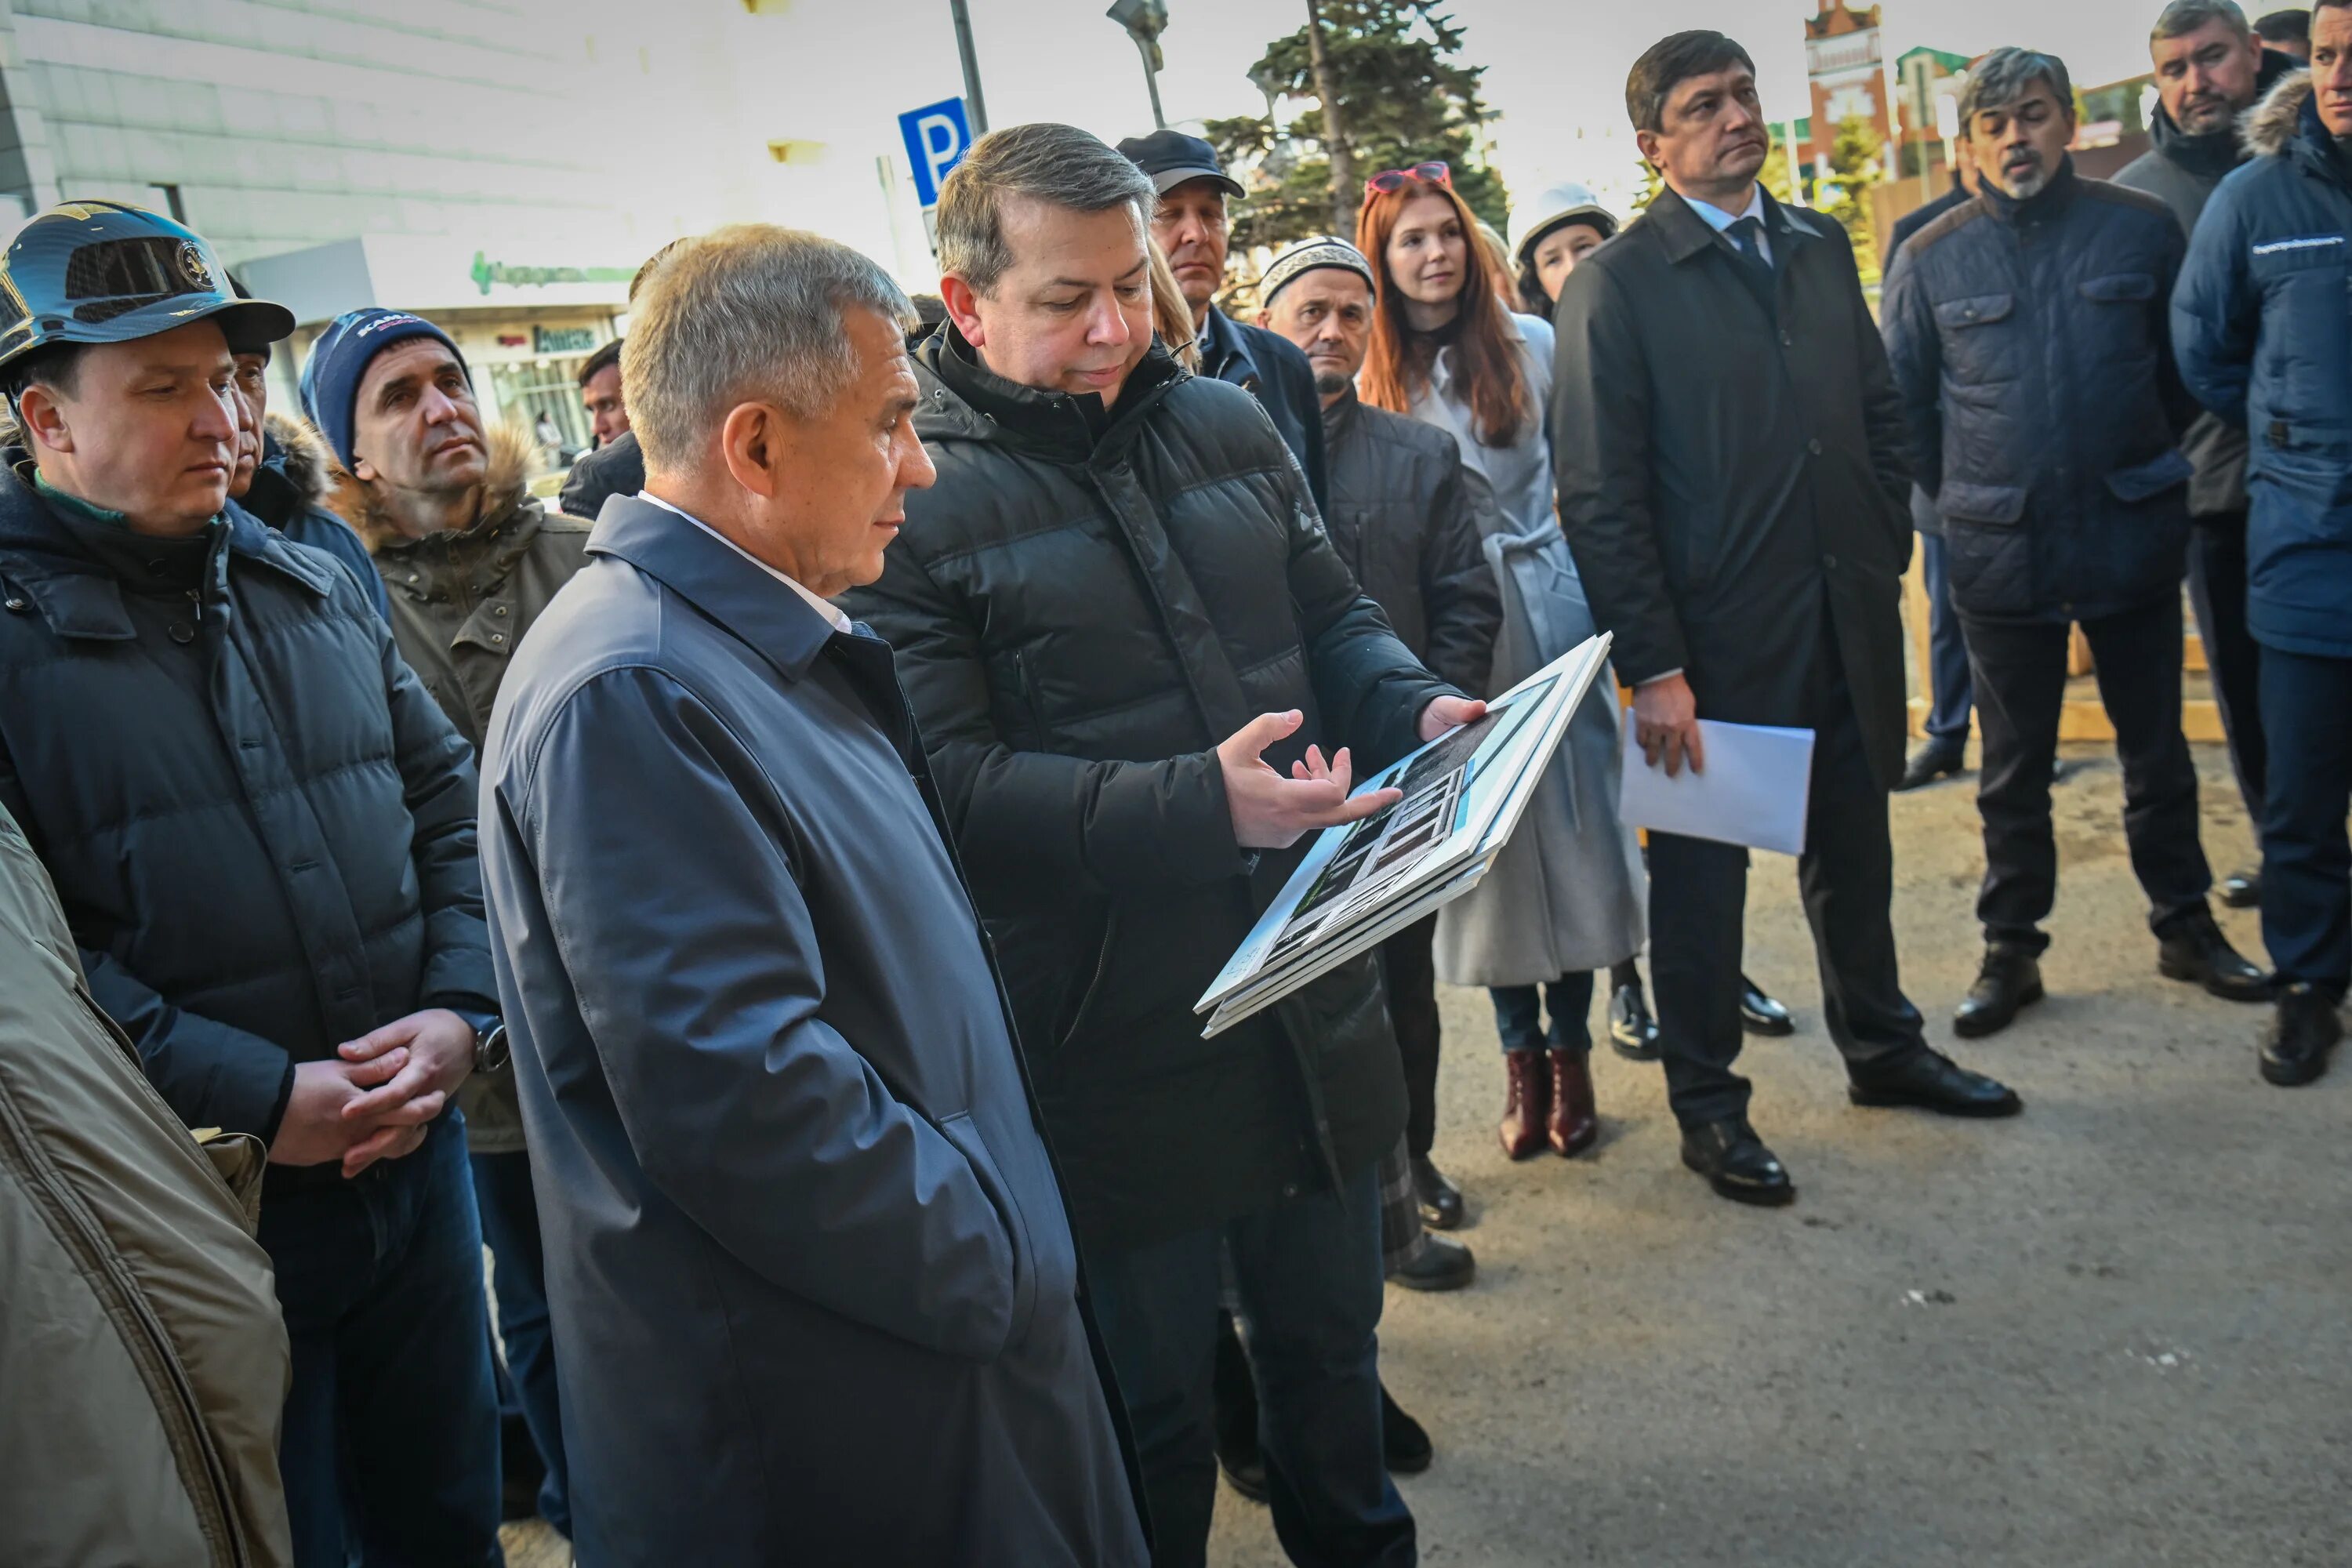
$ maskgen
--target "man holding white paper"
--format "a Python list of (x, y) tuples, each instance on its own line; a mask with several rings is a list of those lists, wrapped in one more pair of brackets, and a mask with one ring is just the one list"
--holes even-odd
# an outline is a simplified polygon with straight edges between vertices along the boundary
[[(1724, 35), (1694, 31), (1664, 39), (1635, 64), (1627, 100), (1642, 151), (1668, 184), (1643, 219), (1571, 272), (1559, 303), (1552, 428), (1561, 521), (1621, 677), (1634, 683), (1638, 744), (1669, 782), (1707, 766), (1706, 720), (1814, 731), (1800, 878), (1822, 969), (1826, 1027), (1846, 1059), (1853, 1101), (1979, 1117), (2014, 1114), (2019, 1097), (1927, 1047), (1920, 1015), (1902, 992), (1891, 922), (1892, 860), (1885, 796), (1903, 769), (1901, 646), (1895, 592), (1911, 541), (1902, 414), (1843, 230), (1775, 201), (1756, 183), (1769, 146), (1748, 54)], [(1741, 845), (1661, 830), (1651, 837), (1654, 966), (1670, 1099), (1684, 1134), (1682, 1159), (1727, 1199), (1768, 1205), (1792, 1201), (1794, 1184), (1747, 1120), (1749, 1084), (1736, 1072), (1747, 851)]]

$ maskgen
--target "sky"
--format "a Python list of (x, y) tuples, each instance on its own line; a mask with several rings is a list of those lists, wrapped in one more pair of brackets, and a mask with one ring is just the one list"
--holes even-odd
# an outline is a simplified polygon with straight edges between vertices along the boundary
[[(1766, 110), (1779, 119), (1808, 113), (1801, 22), (1819, 9), (1812, 0), (1452, 0), (1451, 14), (1465, 29), (1465, 60), (1486, 67), (1486, 97), (1499, 117), (1492, 128), (1497, 164), (1513, 190), (1528, 195), (1561, 177), (1619, 189), (1631, 186), (1635, 154), (1622, 108), (1623, 79), (1633, 61), (1654, 39), (1685, 27), (1717, 27), (1741, 40), (1757, 58)], [(1113, 139), (1150, 128), (1141, 67), (1133, 45), (1093, 0), (969, 0), (991, 121), (1001, 125), (1040, 117), (1072, 121)], [(2161, 0), (1885, 0), (1885, 17), (1894, 55), (1923, 44), (1969, 55), (2006, 44), (2029, 45), (2064, 58), (2079, 82), (2092, 86), (2147, 70), (2146, 36)], [(1263, 111), (1264, 100), (1244, 75), (1270, 39), (1304, 20), (1305, 0), (1169, 0), (1160, 92), (1171, 123), (1196, 125), (1202, 118)], [(960, 89), (946, 0), (888, 0), (910, 72), (947, 95)], [(2272, 0), (2252, 0), (2250, 15), (2274, 8)], [(942, 54), (925, 35), (943, 37)]]

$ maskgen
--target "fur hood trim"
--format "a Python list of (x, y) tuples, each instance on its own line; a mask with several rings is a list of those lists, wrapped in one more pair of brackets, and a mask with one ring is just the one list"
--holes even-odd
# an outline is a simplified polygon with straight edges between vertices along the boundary
[(2307, 69), (2295, 71), (2282, 79), (2261, 102), (2248, 111), (2242, 122), (2242, 136), (2248, 151), (2257, 156), (2276, 156), (2286, 153), (2299, 132), (2301, 113), (2313, 90), (2311, 74)]
[[(513, 512), (529, 500), (529, 479), (538, 448), (530, 432), (509, 423), (488, 426), (484, 433), (488, 454), (484, 520)], [(330, 466), (333, 491), (326, 505), (355, 530), (373, 554), (402, 538), (396, 530), (378, 514), (368, 489), (338, 466)]]
[(335, 485), (336, 465), (333, 454), (323, 437), (304, 419), (271, 411), (265, 416), (265, 434), (282, 454), (281, 467), (286, 477), (307, 505), (318, 509), (330, 509)]

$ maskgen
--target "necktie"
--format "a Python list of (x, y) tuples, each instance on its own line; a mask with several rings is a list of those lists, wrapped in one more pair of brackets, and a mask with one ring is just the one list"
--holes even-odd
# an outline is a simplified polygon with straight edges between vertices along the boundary
[(1772, 264), (1766, 259), (1762, 250), (1763, 226), (1759, 219), (1750, 216), (1736, 221), (1726, 233), (1738, 257), (1744, 279), (1769, 316), (1777, 316), (1777, 280)]
[(1744, 258), (1752, 265), (1769, 272), (1772, 268), (1763, 250), (1764, 229), (1760, 219), (1750, 216), (1741, 218), (1733, 224), (1727, 232)]

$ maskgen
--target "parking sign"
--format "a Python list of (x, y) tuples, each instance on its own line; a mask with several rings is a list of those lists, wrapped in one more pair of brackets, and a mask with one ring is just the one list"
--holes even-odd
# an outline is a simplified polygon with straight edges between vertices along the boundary
[(963, 100), (957, 96), (898, 116), (910, 161), (919, 203), (926, 210), (938, 205), (940, 184), (967, 153), (971, 140)]

